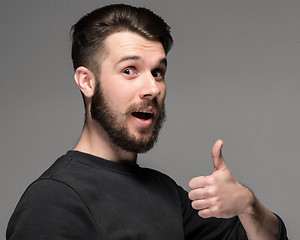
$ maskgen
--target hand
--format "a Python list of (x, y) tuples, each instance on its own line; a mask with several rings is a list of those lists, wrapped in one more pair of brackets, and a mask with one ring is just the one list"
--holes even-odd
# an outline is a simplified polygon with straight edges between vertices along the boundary
[(192, 189), (189, 194), (189, 197), (192, 201), (192, 207), (197, 210), (199, 215), (204, 218), (212, 217), (223, 218), (228, 218), (245, 213), (250, 205), (254, 197), (250, 190), (240, 185), (232, 175), (230, 171), (227, 167), (222, 156), (221, 150), (223, 145), (223, 140), (217, 140), (212, 149), (212, 156), (214, 167), (213, 175), (196, 177), (190, 181), (189, 186)]

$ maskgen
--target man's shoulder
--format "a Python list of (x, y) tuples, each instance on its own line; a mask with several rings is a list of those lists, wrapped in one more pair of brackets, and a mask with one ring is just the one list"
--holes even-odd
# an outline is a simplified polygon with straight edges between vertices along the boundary
[(25, 198), (29, 196), (33, 199), (35, 198), (55, 196), (63, 192), (66, 194), (66, 191), (69, 191), (76, 195), (76, 190), (72, 186), (71, 182), (69, 181), (67, 176), (72, 174), (69, 173), (73, 171), (71, 166), (70, 168), (72, 158), (66, 154), (60, 157), (43, 173), (27, 187), (22, 196), (21, 199)]
[(50, 166), (35, 180), (30, 183), (22, 195), (21, 200), (28, 197), (34, 198), (42, 196), (55, 196), (60, 194), (60, 190), (62, 192), (70, 191), (76, 194), (76, 185), (74, 180), (78, 172), (82, 172), (81, 168), (79, 171), (76, 161), (66, 154), (64, 154), (54, 161), (54, 163)]
[[(62, 233), (63, 229), (70, 229), (76, 226), (85, 233), (86, 232), (97, 235), (97, 230), (95, 226), (93, 218), (84, 200), (78, 191), (65, 181), (60, 180), (49, 176), (45, 177), (41, 177), (30, 184), (23, 194), (16, 207), (9, 221), (7, 229), (7, 239), (23, 239), (23, 236), (28, 236), (28, 239), (53, 239)], [(37, 227), (39, 229), (38, 234), (36, 231)], [(82, 218), (77, 216), (84, 216)], [(75, 236), (78, 232), (74, 233)], [(67, 234), (73, 234), (72, 232)]]
[(54, 161), (54, 163), (43, 173), (42, 174), (39, 178), (39, 179), (52, 178), (56, 175), (60, 173), (60, 171), (65, 170), (66, 168), (70, 163), (72, 159), (71, 158), (71, 157), (66, 154), (64, 154)]
[(87, 164), (85, 164), (83, 160), (73, 155), (72, 155), (69, 150), (68, 152), (60, 157), (43, 173), (41, 175), (38, 179), (39, 180), (47, 180), (45, 179), (54, 180), (61, 182), (67, 183), (71, 185), (76, 182), (80, 180), (80, 181), (84, 179), (84, 177), (88, 176), (88, 174), (84, 174), (89, 171), (91, 167)]

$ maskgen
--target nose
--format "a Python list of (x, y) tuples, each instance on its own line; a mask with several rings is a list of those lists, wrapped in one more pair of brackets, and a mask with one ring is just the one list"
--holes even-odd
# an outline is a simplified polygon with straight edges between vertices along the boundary
[(152, 75), (153, 74), (148, 74), (150, 75), (145, 76), (143, 80), (142, 81), (142, 85), (140, 93), (140, 98), (143, 99), (147, 99), (152, 100), (152, 99), (157, 97), (161, 94), (162, 88), (163, 86), (164, 88), (164, 82), (160, 82), (155, 79)]

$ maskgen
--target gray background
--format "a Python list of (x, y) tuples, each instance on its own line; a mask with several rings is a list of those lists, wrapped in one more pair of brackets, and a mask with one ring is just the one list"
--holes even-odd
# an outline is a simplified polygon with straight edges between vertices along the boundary
[[(223, 155), (228, 166), (239, 181), (253, 189), (259, 200), (283, 218), (287, 226), (290, 239), (296, 239), (300, 234), (298, 215), (300, 198), (299, 190), (300, 104), (300, 0), (208, 0), (186, 1), (173, 0), (145, 1), (121, 1), (138, 6), (147, 6), (164, 18), (171, 25), (175, 44), (168, 57), (169, 65), (167, 76), (167, 98), (166, 103), (168, 118), (156, 147), (148, 153), (140, 156), (139, 165), (155, 168), (167, 173), (185, 188), (192, 177), (211, 174), (213, 167), (210, 152), (215, 139), (221, 138), (225, 141)], [(55, 1), (30, 0), (26, 1), (0, 1), (0, 12), (1, 85), (0, 92), (0, 144), (1, 160), (0, 177), (1, 197), (0, 232), (3, 239), (8, 220), (21, 195), (30, 182), (37, 178), (55, 159), (74, 146), (80, 134), (83, 122), (83, 106), (80, 94), (73, 80), (73, 72), (70, 59), (69, 29), (84, 14), (111, 1), (78, 1), (73, 0)]]

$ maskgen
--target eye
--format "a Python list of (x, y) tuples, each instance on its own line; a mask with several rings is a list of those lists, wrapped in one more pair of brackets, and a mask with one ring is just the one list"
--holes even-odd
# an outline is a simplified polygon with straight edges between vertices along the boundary
[(153, 77), (156, 78), (157, 81), (160, 81), (164, 79), (165, 75), (165, 71), (164, 71), (161, 69), (155, 69), (151, 72)]
[(124, 69), (123, 72), (125, 75), (132, 76), (137, 74), (137, 71), (135, 67), (128, 67)]

